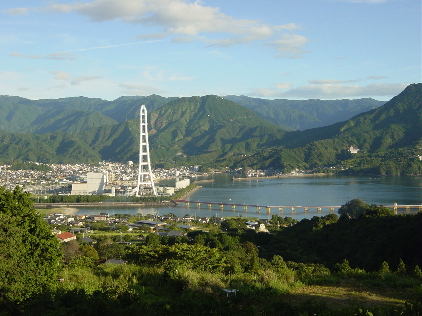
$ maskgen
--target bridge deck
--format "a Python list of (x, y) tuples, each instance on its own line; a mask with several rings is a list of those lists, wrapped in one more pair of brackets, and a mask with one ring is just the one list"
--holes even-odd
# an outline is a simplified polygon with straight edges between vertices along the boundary
[[(218, 202), (196, 201), (175, 199), (177, 200), (172, 200), (175, 204), (180, 203), (196, 204), (200, 204), (230, 206), (252, 207), (259, 208), (293, 208), (291, 209), (298, 208), (305, 208), (309, 209), (313, 208), (318, 209), (326, 208), (331, 209), (337, 209), (342, 206), (311, 206), (289, 205), (280, 205), (276, 206), (272, 205), (264, 205), (244, 204), (234, 203)], [(393, 205), (382, 205), (386, 207), (393, 209), (405, 209), (409, 208), (422, 210), (422, 205), (401, 205), (395, 204)]]

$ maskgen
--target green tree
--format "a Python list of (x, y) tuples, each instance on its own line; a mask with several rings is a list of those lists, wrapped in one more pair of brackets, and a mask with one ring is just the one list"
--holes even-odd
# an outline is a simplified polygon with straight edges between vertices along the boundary
[(413, 276), (415, 276), (417, 278), (422, 279), (422, 272), (418, 265), (416, 265), (413, 271)]
[(221, 229), (228, 230), (246, 229), (247, 228), (245, 219), (239, 218), (230, 218), (228, 219), (227, 219), (221, 223)]
[(103, 249), (103, 258), (107, 259), (116, 258), (120, 259), (124, 257), (126, 255), (126, 251), (124, 245), (116, 243), (112, 243)]
[(149, 246), (156, 246), (161, 244), (161, 240), (159, 235), (151, 233), (147, 235), (145, 240), (145, 244)]
[(64, 256), (64, 261), (67, 263), (69, 263), (78, 256), (82, 255), (82, 253), (80, 249), (79, 244), (76, 240), (71, 240), (71, 241), (64, 243), (63, 242), (62, 248)]
[(354, 199), (350, 201), (340, 207), (338, 211), (338, 213), (342, 215), (344, 214), (348, 214), (352, 217), (357, 217), (364, 213), (365, 211), (369, 209), (370, 206), (362, 201), (361, 199)]
[(378, 274), (382, 277), (383, 277), (387, 274), (392, 272), (391, 271), (387, 262), (385, 261), (383, 261), (379, 270), (378, 269)]
[(30, 296), (31, 294), (39, 292), (48, 287), (50, 283), (55, 281), (56, 276), (62, 256), (60, 249), (60, 243), (56, 237), (52, 235), (48, 224), (33, 209), (29, 194), (25, 192), (18, 186), (13, 190), (7, 190), (0, 186), (0, 298), (15, 301), (20, 301)]
[(342, 275), (347, 275), (351, 273), (352, 272), (352, 268), (351, 268), (348, 260), (346, 259), (344, 259), (342, 263), (339, 263), (335, 264), (335, 271), (336, 269), (338, 273)]
[(396, 269), (395, 274), (401, 276), (405, 276), (406, 274), (406, 267), (402, 259), (399, 259), (399, 262), (397, 266), (397, 271)]
[(364, 213), (363, 216), (366, 217), (378, 217), (393, 216), (394, 214), (394, 212), (390, 209), (386, 207), (374, 205), (375, 204), (371, 204)]
[(83, 255), (84, 256), (90, 258), (94, 260), (98, 260), (99, 258), (98, 252), (97, 252), (95, 248), (89, 245), (83, 244), (84, 245), (80, 245), (80, 249)]
[(189, 268), (207, 271), (218, 271), (225, 267), (226, 263), (226, 259), (219, 249), (199, 245), (179, 244), (169, 245), (142, 246), (132, 249), (127, 258), (131, 259), (140, 264), (161, 265), (169, 265), (180, 266), (182, 265)]
[(95, 246), (96, 249), (100, 258), (103, 259), (109, 259), (109, 253), (108, 249), (111, 244), (113, 244), (113, 240), (108, 236), (100, 240), (99, 240)]

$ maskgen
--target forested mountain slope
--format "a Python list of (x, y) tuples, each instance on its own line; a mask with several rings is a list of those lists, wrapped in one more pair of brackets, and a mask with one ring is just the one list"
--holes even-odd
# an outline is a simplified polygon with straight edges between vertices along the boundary
[(379, 107), (385, 103), (384, 101), (379, 101), (369, 98), (350, 100), (346, 99), (336, 100), (321, 100), (317, 99), (305, 100), (295, 100), (279, 99), (269, 100), (244, 96), (226, 96), (224, 97), (252, 110), (259, 116), (286, 129), (293, 130), (303, 130), (330, 125), (338, 122), (347, 120), (360, 113)]
[(65, 132), (77, 133), (92, 127), (121, 123), (129, 119), (139, 118), (139, 106), (144, 103), (150, 112), (159, 108), (174, 98), (166, 98), (156, 95), (152, 95), (147, 97), (121, 97), (113, 101), (108, 101), (97, 98), (75, 97), (56, 99), (51, 99), (31, 100), (19, 97), (9, 96), (0, 96), (0, 123), (1, 129), (10, 132), (21, 132), (39, 134), (58, 131)]
[[(103, 100), (98, 98), (74, 97), (51, 99), (31, 100), (19, 97), (2, 95), (0, 99), (0, 125), (3, 130), (10, 132), (20, 132), (40, 134), (58, 131), (76, 133), (94, 127), (119, 123), (139, 117), (139, 106), (144, 103), (150, 113), (160, 108), (169, 102), (178, 98), (172, 97), (167, 98), (156, 95), (145, 96), (124, 96), (112, 101)], [(325, 126), (348, 119), (354, 115), (379, 106), (384, 103), (373, 99), (345, 100), (269, 100), (239, 96), (229, 96), (224, 97), (252, 110), (261, 117), (287, 130), (302, 130), (317, 127)]]
[[(149, 130), (151, 153), (152, 158), (155, 163), (176, 161), (183, 163), (214, 164), (231, 158), (258, 152), (260, 148), (272, 147), (284, 133), (282, 129), (260, 118), (251, 111), (232, 102), (216, 96), (207, 96), (199, 97), (180, 98), (170, 102), (150, 115)], [(139, 124), (137, 120), (131, 120), (121, 124), (90, 129), (84, 132), (82, 138), (105, 159), (118, 160), (130, 159), (137, 160), (138, 146)]]
[[(197, 164), (209, 167), (252, 168), (275, 168), (288, 172), (294, 169), (312, 169), (316, 168), (354, 173), (397, 174), (422, 174), (422, 168), (422, 114), (422, 84), (413, 84), (383, 106), (358, 115), (349, 120), (324, 127), (302, 131), (287, 132), (281, 128), (257, 116), (254, 112), (227, 99), (215, 96), (177, 98), (160, 107), (157, 111), (149, 112), (149, 127), (151, 156), (154, 166), (164, 166)], [(39, 131), (53, 130), (58, 126), (67, 126), (69, 133), (55, 132), (39, 135), (8, 133), (2, 130), (0, 134), (0, 161), (5, 164), (15, 161), (66, 162), (89, 162), (102, 160), (121, 161), (132, 160), (136, 162), (138, 158), (139, 120), (124, 120), (120, 124), (110, 120), (107, 125), (96, 126), (83, 130), (82, 126), (102, 117), (107, 121), (105, 114), (68, 109), (64, 106), (65, 110), (50, 113), (54, 117), (62, 116), (62, 124), (46, 120), (42, 123), (33, 122)], [(135, 112), (139, 110), (136, 98), (124, 98), (126, 102)], [(81, 114), (79, 126), (70, 123), (74, 110)], [(349, 151), (351, 146), (358, 149), (357, 154)], [(93, 102), (91, 111), (99, 107)], [(87, 101), (82, 97), (80, 103)], [(157, 103), (164, 100), (159, 97)], [(36, 114), (38, 109), (33, 109)]]
[(17, 133), (8, 133), (0, 130), (0, 160), (2, 164), (6, 163), (9, 164), (20, 161), (34, 161), (44, 163), (94, 163), (102, 160), (99, 154), (92, 149), (77, 135), (59, 132), (40, 135)]
[[(282, 141), (284, 148), (272, 156), (278, 156), (282, 164), (286, 165), (289, 159), (283, 159), (281, 154), (296, 157), (298, 161), (304, 161), (308, 167), (312, 168), (316, 167), (342, 164), (349, 169), (353, 165), (352, 170), (363, 172), (388, 173), (402, 173), (409, 169), (406, 173), (422, 173), (422, 167), (418, 156), (422, 154), (421, 148), (422, 142), (422, 84), (414, 84), (408, 86), (404, 91), (381, 107), (358, 115), (347, 121), (334, 124), (330, 126), (298, 132), (291, 132), (286, 134)], [(360, 151), (356, 154), (349, 153), (350, 146), (357, 147)]]

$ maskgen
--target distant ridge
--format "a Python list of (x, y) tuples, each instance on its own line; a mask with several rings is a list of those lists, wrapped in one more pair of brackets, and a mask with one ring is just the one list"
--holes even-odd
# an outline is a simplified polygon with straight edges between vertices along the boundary
[[(2, 95), (0, 99), (0, 125), (3, 130), (10, 132), (20, 132), (40, 134), (58, 131), (76, 133), (94, 127), (119, 123), (139, 117), (138, 109), (141, 104), (145, 104), (149, 113), (157, 110), (169, 102), (179, 98), (173, 97), (167, 98), (156, 95), (144, 96), (122, 96), (110, 102), (99, 98), (73, 97), (54, 99), (31, 100), (19, 97)], [(357, 114), (381, 106), (383, 102), (371, 99), (349, 100), (285, 100), (281, 99), (269, 100), (239, 96), (227, 96), (223, 98), (230, 100), (254, 111), (258, 116), (275, 124), (287, 130), (303, 130), (311, 128), (325, 126), (348, 119)]]
[(379, 107), (386, 103), (383, 101), (379, 101), (369, 98), (351, 100), (347, 99), (337, 100), (320, 100), (316, 99), (306, 100), (295, 100), (279, 99), (269, 100), (244, 96), (234, 96), (230, 95), (224, 97), (252, 110), (259, 116), (267, 120), (288, 130), (303, 130), (330, 125), (340, 121), (345, 121), (360, 113)]

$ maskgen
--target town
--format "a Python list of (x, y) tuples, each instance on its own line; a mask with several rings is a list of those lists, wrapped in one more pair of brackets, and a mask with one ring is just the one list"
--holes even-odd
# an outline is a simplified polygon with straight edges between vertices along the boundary
[[(136, 185), (138, 172), (131, 160), (126, 163), (102, 162), (98, 164), (42, 164), (34, 162), (29, 164), (37, 166), (43, 165), (47, 167), (49, 171), (41, 170), (28, 170), (24, 169), (16, 170), (12, 170), (9, 165), (4, 165), (0, 166), (0, 185), (8, 189), (12, 189), (17, 186), (21, 186), (25, 191), (34, 195), (69, 194), (79, 195), (108, 194), (127, 196), (134, 194), (133, 189)], [(198, 166), (191, 166), (168, 169), (154, 169), (154, 181), (179, 178), (183, 180), (174, 183), (174, 188), (181, 188), (186, 187), (191, 183), (183, 179), (198, 176)], [(171, 194), (175, 192), (171, 189), (162, 187), (160, 194)], [(88, 192), (88, 188), (81, 189), (82, 184), (93, 183), (92, 189)]]

